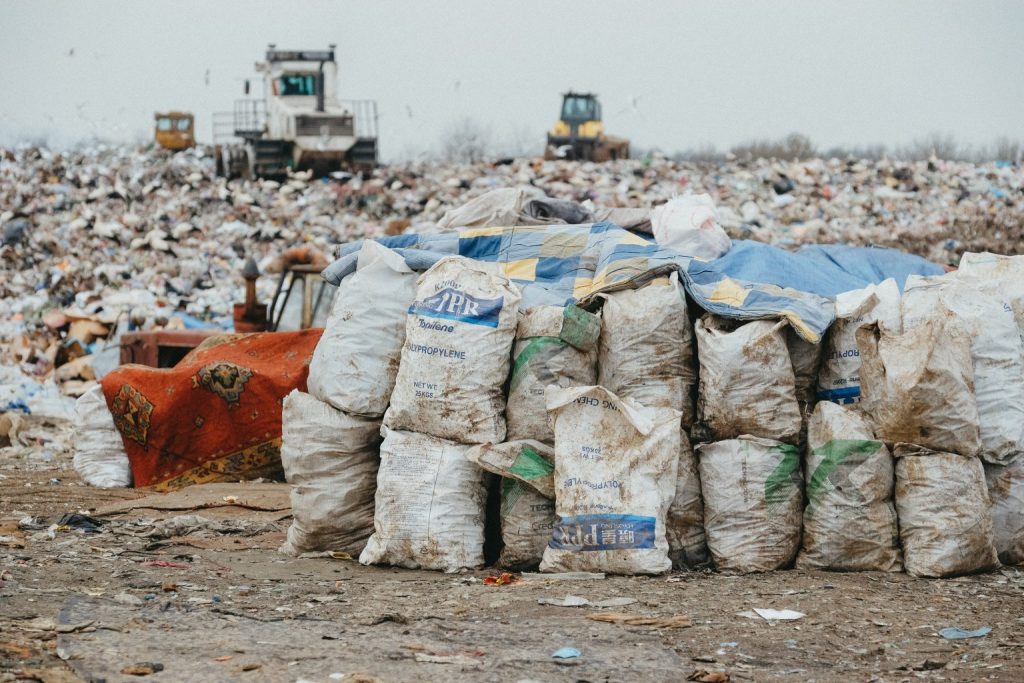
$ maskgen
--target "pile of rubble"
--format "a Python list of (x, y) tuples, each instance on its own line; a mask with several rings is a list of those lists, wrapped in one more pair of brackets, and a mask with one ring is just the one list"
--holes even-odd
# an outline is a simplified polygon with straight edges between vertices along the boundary
[[(1020, 167), (1001, 163), (853, 161), (815, 159), (799, 162), (754, 161), (696, 165), (658, 157), (605, 164), (528, 160), (473, 166), (418, 162), (381, 167), (366, 179), (339, 173), (321, 180), (299, 173), (285, 180), (226, 180), (215, 175), (211, 150), (202, 148), (172, 154), (162, 151), (99, 146), (64, 152), (28, 147), (0, 151), (0, 361), (41, 377), (89, 353), (123, 321), (135, 327), (193, 326), (201, 321), (230, 330), (233, 303), (244, 299), (241, 271), (247, 257), (254, 257), (263, 272), (274, 272), (283, 251), (300, 243), (330, 256), (335, 245), (368, 236), (437, 231), (445, 213), (495, 188), (533, 186), (552, 198), (574, 200), (591, 209), (625, 207), (649, 209), (677, 195), (708, 193), (717, 205), (720, 223), (730, 235), (785, 246), (822, 242), (898, 246), (941, 262), (955, 263), (965, 250), (1013, 253), (1024, 248), (1024, 173)], [(91, 379), (86, 368), (64, 370), (75, 394)], [(262, 277), (259, 298), (269, 300), (274, 283)]]

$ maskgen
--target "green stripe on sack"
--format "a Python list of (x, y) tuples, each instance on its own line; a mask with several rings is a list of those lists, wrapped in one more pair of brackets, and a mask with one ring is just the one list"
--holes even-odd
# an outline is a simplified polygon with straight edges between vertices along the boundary
[(503, 516), (508, 514), (522, 496), (524, 488), (522, 484), (515, 480), (507, 478), (502, 478), (501, 483), (501, 513)]
[(516, 458), (513, 464), (509, 469), (509, 473), (517, 476), (522, 479), (527, 481), (548, 476), (553, 472), (554, 468), (550, 463), (534, 450), (528, 446), (523, 446)]
[(773, 513), (793, 495), (794, 490), (799, 490), (800, 479), (799, 472), (799, 453), (797, 447), (787, 444), (780, 444), (769, 448), (769, 453), (776, 452), (782, 454), (782, 459), (765, 481), (765, 499), (769, 513)]
[(882, 442), (871, 440), (848, 440), (837, 439), (828, 442), (824, 445), (813, 450), (814, 455), (822, 457), (822, 461), (814, 471), (807, 486), (807, 492), (809, 504), (814, 503), (816, 498), (825, 490), (830, 489), (829, 478), (835, 469), (841, 464), (851, 458), (858, 457), (862, 461), (868, 456), (878, 451), (882, 447)]
[(591, 348), (597, 342), (601, 329), (600, 318), (596, 315), (586, 311), (573, 304), (564, 308), (562, 326), (560, 333), (560, 338), (577, 349), (585, 351)]
[(522, 379), (524, 370), (535, 356), (553, 347), (564, 348), (568, 343), (557, 337), (542, 336), (531, 338), (521, 352), (513, 360), (511, 376), (510, 390), (515, 388)]

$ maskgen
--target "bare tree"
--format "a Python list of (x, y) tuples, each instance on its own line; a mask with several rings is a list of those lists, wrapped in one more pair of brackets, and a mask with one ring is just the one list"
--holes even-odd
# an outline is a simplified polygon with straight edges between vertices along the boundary
[(467, 116), (463, 116), (448, 126), (442, 134), (441, 143), (442, 157), (448, 161), (467, 163), (476, 163), (482, 160), (491, 150), (493, 146), (491, 129), (480, 124)]

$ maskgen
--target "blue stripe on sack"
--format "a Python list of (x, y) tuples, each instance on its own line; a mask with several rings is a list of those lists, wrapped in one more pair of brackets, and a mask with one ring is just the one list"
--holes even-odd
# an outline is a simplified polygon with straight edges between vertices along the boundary
[(554, 528), (549, 546), (554, 549), (577, 551), (592, 551), (649, 549), (655, 547), (655, 535), (656, 517), (608, 514), (606, 515), (584, 515), (572, 517), (562, 517)]

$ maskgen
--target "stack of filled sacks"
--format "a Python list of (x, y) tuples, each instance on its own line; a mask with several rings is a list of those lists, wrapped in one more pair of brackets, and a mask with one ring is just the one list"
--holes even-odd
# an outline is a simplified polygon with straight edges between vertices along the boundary
[(554, 433), (547, 414), (545, 391), (548, 386), (567, 388), (594, 384), (597, 376), (597, 344), (601, 329), (599, 317), (574, 306), (536, 306), (520, 312), (515, 336), (506, 410), (507, 443), (483, 444), (468, 450), (467, 457), (483, 469), (501, 476), (500, 489), (500, 523), (502, 547), (497, 564), (508, 569), (523, 569), (537, 566), (555, 528)]
[(404, 337), (407, 310), (415, 295), (416, 275), (398, 254), (372, 241), (365, 242), (359, 255), (357, 271), (341, 283), (327, 325), (311, 359), (308, 383), (309, 394), (293, 391), (283, 403), (281, 457), (286, 479), (292, 486), (293, 521), (282, 551), (291, 554), (318, 551), (337, 551), (359, 554), (373, 530), (381, 418), (387, 408), (395, 381)]
[(1024, 302), (1024, 260), (967, 254), (960, 271), (940, 277), (909, 277), (901, 300), (902, 332), (885, 331), (877, 323), (857, 330), (861, 360), (862, 408), (872, 417), (879, 438), (894, 447), (896, 459), (896, 506), (907, 571), (918, 576), (953, 576), (989, 569), (999, 562), (1020, 562), (1024, 530), (1021, 523), (1021, 459), (1024, 452), (1024, 340), (1018, 312)]
[(693, 420), (693, 393), (695, 382), (692, 325), (688, 316), (685, 294), (676, 275), (657, 278), (642, 287), (601, 294), (593, 302), (601, 308), (600, 337), (598, 341), (596, 383), (549, 383), (546, 389), (547, 406), (554, 442), (554, 484), (556, 521), (543, 549), (541, 572), (589, 571), (628, 574), (659, 574), (676, 566), (693, 567), (707, 564), (700, 485), (693, 454), (685, 432)]
[[(705, 442), (696, 447), (705, 506), (704, 523), (711, 554), (717, 569), (741, 572), (770, 571), (791, 565), (799, 549), (803, 496), (799, 449), (804, 415), (797, 397), (797, 381), (785, 321), (760, 320), (743, 323), (705, 315), (695, 323), (700, 372), (697, 403), (697, 421), (692, 432), (696, 440)], [(810, 383), (806, 373), (813, 372), (818, 350), (793, 344), (812, 358), (811, 363), (801, 357), (802, 383), (806, 397)]]
[(484, 525), (486, 491), (484, 472), (465, 456), (473, 444), (502, 443), (506, 435), (504, 386), (508, 376), (521, 296), (519, 290), (499, 272), (501, 267), (451, 255), (438, 261), (417, 280), (414, 300), (409, 308), (394, 390), (383, 423), (380, 468), (375, 499), (374, 532), (358, 559), (364, 564), (380, 564), (451, 571), (483, 565)]

